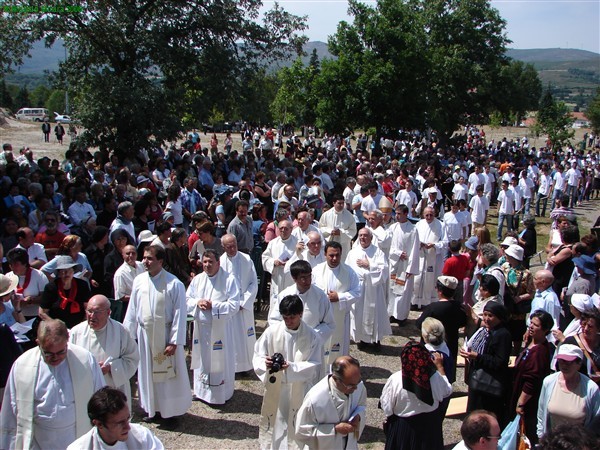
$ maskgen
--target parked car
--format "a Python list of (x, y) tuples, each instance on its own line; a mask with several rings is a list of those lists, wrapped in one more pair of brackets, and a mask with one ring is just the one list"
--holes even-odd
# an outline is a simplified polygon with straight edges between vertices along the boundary
[(76, 123), (76, 121), (69, 116), (67, 115), (62, 115), (55, 112), (55, 122), (60, 123), (67, 124)]

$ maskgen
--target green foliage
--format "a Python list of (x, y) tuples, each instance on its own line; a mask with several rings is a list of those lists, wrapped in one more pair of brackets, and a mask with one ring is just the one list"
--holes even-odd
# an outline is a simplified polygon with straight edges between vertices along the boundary
[(595, 96), (586, 111), (586, 116), (591, 123), (592, 128), (596, 134), (600, 133), (600, 87), (597, 88)]
[(54, 113), (64, 114), (66, 111), (65, 96), (65, 92), (61, 90), (53, 90), (52, 92), (44, 103), (49, 112), (50, 118), (53, 119), (54, 117)]
[(39, 85), (31, 92), (30, 96), (32, 104), (34, 107), (38, 106), (45, 105), (50, 96), (52, 92), (49, 88), (43, 85)]
[(541, 100), (537, 116), (537, 121), (533, 131), (537, 134), (546, 134), (551, 142), (554, 148), (559, 148), (570, 142), (574, 135), (574, 131), (572, 125), (574, 121), (572, 117), (569, 109), (564, 102), (556, 102), (549, 90), (547, 90)]
[(526, 64), (520, 61), (510, 61), (510, 63), (502, 67), (499, 75), (500, 81), (497, 86), (495, 95), (496, 105), (504, 120), (510, 119), (510, 123), (516, 124), (520, 123), (526, 112), (537, 110), (542, 90), (542, 86), (536, 70), (531, 64)]
[(14, 102), (15, 110), (17, 110), (24, 107), (28, 107), (32, 106), (31, 103), (29, 96), (29, 92), (26, 87), (21, 87), (18, 92), (14, 98)]
[(504, 33), (505, 23), (487, 0), (380, 0), (373, 6), (349, 0), (349, 12), (354, 18), (353, 25), (340, 21), (336, 34), (329, 39), (329, 50), (338, 60), (323, 62), (321, 74), (315, 82), (318, 96), (317, 120), (326, 130), (339, 131), (341, 126), (387, 128), (393, 130), (403, 127), (434, 128), (443, 139), (450, 136), (459, 125), (479, 120), (494, 109), (500, 69), (507, 62), (504, 56), (507, 40)]
[(4, 79), (0, 83), (0, 107), (6, 108), (13, 112), (15, 112), (14, 108), (13, 99), (7, 87), (6, 83)]
[[(161, 1), (102, 0), (76, 2), (84, 9), (84, 13), (65, 13), (15, 14), (14, 35), (24, 38), (27, 30), (34, 39), (43, 35), (50, 44), (60, 37), (64, 39), (68, 52), (67, 62), (61, 64), (59, 79), (75, 94), (73, 100), (76, 114), (86, 129), (85, 143), (115, 150), (119, 156), (131, 155), (141, 148), (174, 139), (181, 130), (180, 117), (187, 111), (189, 120), (198, 121), (208, 117), (213, 108), (225, 113), (234, 112), (244, 70), (250, 67), (256, 68), (256, 62), (280, 58), (300, 49), (306, 39), (297, 33), (305, 28), (304, 19), (287, 13), (276, 4), (264, 16), (263, 23), (259, 23), (261, 0), (179, 1), (175, 0)], [(28, 5), (38, 7), (38, 1), (18, 1), (21, 6)], [(8, 54), (6, 58), (16, 60), (17, 56)], [(190, 112), (184, 108), (190, 105), (195, 107)]]

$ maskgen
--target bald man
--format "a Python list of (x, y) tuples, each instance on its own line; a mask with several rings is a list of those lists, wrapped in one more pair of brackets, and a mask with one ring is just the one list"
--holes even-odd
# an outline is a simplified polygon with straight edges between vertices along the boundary
[(340, 356), (333, 362), (331, 374), (322, 378), (306, 395), (297, 415), (296, 422), (296, 440), (304, 444), (305, 448), (316, 449), (358, 449), (357, 442), (361, 435), (366, 423), (366, 406), (367, 396), (366, 389), (361, 379), (360, 366), (359, 361), (350, 356)]
[(4, 395), (3, 406), (0, 412), (0, 449), (64, 449), (72, 442), (89, 431), (92, 427), (86, 415), (88, 399), (97, 391), (106, 384), (99, 366), (92, 354), (87, 350), (68, 342), (69, 334), (65, 323), (59, 320), (41, 321), (38, 331), (37, 346), (21, 355), (15, 362), (10, 372)]
[(127, 396), (129, 406), (131, 410), (131, 398), (130, 379), (136, 371), (139, 360), (139, 353), (136, 342), (127, 331), (122, 324), (110, 318), (110, 301), (103, 295), (95, 295), (89, 300), (86, 310), (86, 321), (75, 326), (71, 331), (69, 339), (71, 343), (78, 345), (91, 352), (99, 364), (107, 385), (119, 389)]
[(299, 240), (296, 246), (296, 250), (285, 267), (286, 275), (290, 270), (291, 264), (299, 260), (308, 261), (312, 268), (325, 261), (323, 250), (323, 245), (322, 236), (317, 231), (310, 231), (307, 235), (307, 240), (306, 242)]
[[(553, 273), (546, 269), (537, 271), (532, 279), (536, 290), (534, 297), (532, 301), (530, 313), (532, 313), (539, 309), (546, 311), (553, 317), (554, 323), (553, 330), (558, 329), (560, 319), (561, 305), (556, 294), (553, 289), (552, 286), (554, 279)], [(548, 338), (551, 342), (555, 339), (551, 333)], [(527, 317), (527, 325), (530, 325), (530, 317)]]
[(272, 275), (270, 290), (270, 307), (276, 307), (279, 292), (290, 286), (294, 283), (290, 273), (285, 271), (285, 267), (289, 262), (296, 250), (297, 238), (292, 235), (292, 223), (287, 220), (283, 220), (278, 223), (279, 236), (270, 241), (262, 255), (262, 262), (264, 270)]

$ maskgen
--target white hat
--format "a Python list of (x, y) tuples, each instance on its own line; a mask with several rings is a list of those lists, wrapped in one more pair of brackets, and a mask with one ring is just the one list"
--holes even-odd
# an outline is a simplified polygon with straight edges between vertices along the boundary
[(13, 292), (16, 288), (18, 284), (19, 280), (17, 276), (13, 274), (14, 275), (6, 275), (0, 274), (0, 297), (1, 297)]
[(505, 254), (520, 261), (522, 261), (524, 256), (524, 250), (521, 246), (514, 244), (512, 245), (511, 245), (505, 250)]
[(571, 297), (571, 305), (577, 309), (578, 311), (583, 312), (590, 310), (594, 307), (592, 300), (590, 296), (586, 294), (573, 294)]
[(557, 354), (556, 359), (560, 360), (569, 361), (569, 362), (574, 361), (577, 359), (583, 360), (583, 353), (581, 349), (577, 346), (572, 344), (563, 344), (559, 346)]
[(449, 276), (439, 276), (437, 279), (442, 285), (450, 289), (456, 289), (458, 285), (458, 281), (455, 277)]
[(392, 211), (393, 206), (391, 202), (386, 196), (382, 196), (379, 202), (378, 207), (383, 213), (388, 213)]
[(508, 235), (500, 245), (501, 246), (505, 246), (507, 247), (512, 245), (516, 245), (518, 244), (518, 240), (516, 238), (509, 236)]
[(149, 242), (153, 241), (156, 237), (150, 230), (144, 230), (139, 233), (138, 238), (138, 242), (142, 243), (143, 242)]

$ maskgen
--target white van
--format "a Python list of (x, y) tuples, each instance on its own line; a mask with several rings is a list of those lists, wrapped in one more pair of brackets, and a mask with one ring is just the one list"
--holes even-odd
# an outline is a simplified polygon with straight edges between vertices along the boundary
[(49, 113), (47, 109), (43, 108), (22, 108), (16, 112), (16, 118), (19, 120), (29, 120), (33, 121), (40, 122), (44, 121), (45, 119), (49, 119)]

